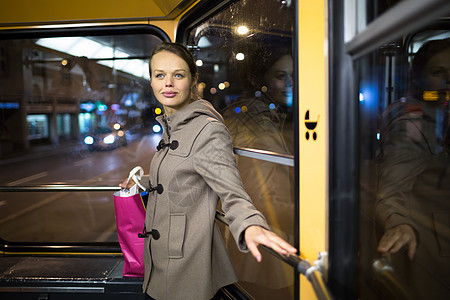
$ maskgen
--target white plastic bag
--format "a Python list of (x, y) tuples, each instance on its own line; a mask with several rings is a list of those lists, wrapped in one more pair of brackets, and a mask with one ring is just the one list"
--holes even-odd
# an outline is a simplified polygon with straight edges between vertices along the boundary
[(126, 185), (127, 186), (130, 179), (134, 179), (132, 180), (137, 184), (133, 185), (130, 189), (125, 188), (120, 190), (119, 192), (119, 196), (121, 197), (125, 197), (132, 196), (136, 194), (140, 194), (139, 189), (140, 187), (143, 191), (146, 188), (142, 186), (140, 182), (141, 179), (144, 174), (144, 171), (142, 167), (138, 166), (137, 166), (130, 171)]

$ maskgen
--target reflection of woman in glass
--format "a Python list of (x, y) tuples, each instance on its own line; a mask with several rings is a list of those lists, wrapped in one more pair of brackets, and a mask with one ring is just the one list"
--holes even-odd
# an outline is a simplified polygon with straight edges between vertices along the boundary
[(260, 62), (260, 66), (265, 67), (270, 67), (263, 73), (263, 80), (261, 83), (255, 82), (257, 84), (261, 84), (261, 88), (265, 85), (267, 85), (267, 92), (266, 96), (273, 101), (274, 101), (286, 111), (292, 107), (292, 86), (293, 64), (293, 59), (288, 49), (284, 48), (274, 49), (269, 61), (268, 59), (265, 66), (264, 61)]
[(286, 48), (269, 47), (263, 45), (248, 48), (256, 48), (250, 54), (245, 65), (241, 70), (242, 82), (248, 85), (243, 92), (243, 96), (238, 99), (222, 112), (233, 137), (234, 146), (262, 149), (284, 154), (291, 154), (293, 149), (292, 117), (292, 84), (293, 62), (290, 50)]
[[(266, 46), (250, 47), (255, 49), (247, 58), (246, 66), (241, 70), (243, 74), (243, 81), (249, 84), (248, 90), (243, 92), (244, 96), (238, 99), (223, 111), (226, 124), (232, 135), (234, 147), (258, 149), (284, 154), (291, 154), (293, 146), (293, 135), (291, 122), (293, 61), (290, 52), (287, 48), (270, 48)], [(293, 168), (265, 161), (243, 157), (237, 157), (238, 165), (246, 191), (252, 199), (256, 207), (265, 215), (270, 226), (278, 234), (293, 243), (293, 218), (294, 214), (293, 203)], [(253, 294), (252, 288), (258, 292), (258, 299), (273, 299), (275, 294), (277, 299), (291, 299), (292, 277), (292, 269), (273, 258), (267, 259), (257, 266), (249, 257), (233, 252), (234, 246), (229, 244), (230, 251), (241, 282)]]
[[(386, 255), (396, 254), (391, 258), (396, 271), (400, 273), (405, 282), (420, 299), (443, 299), (448, 297), (450, 290), (450, 170), (449, 124), (450, 58), (450, 39), (429, 41), (419, 50), (414, 59), (411, 71), (410, 95), (391, 105), (384, 114), (383, 142), (376, 210), (377, 220), (383, 228), (383, 233), (378, 246), (378, 251)], [(408, 260), (402, 254), (401, 248), (406, 248)]]

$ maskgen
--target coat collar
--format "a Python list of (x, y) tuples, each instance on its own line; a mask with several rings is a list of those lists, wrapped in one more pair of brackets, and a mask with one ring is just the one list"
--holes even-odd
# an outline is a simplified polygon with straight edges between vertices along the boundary
[(161, 141), (157, 149), (159, 150), (167, 147), (171, 155), (187, 156), (191, 153), (192, 146), (196, 138), (206, 124), (211, 121), (215, 121), (224, 124), (223, 118), (213, 107), (207, 100), (197, 100), (181, 109), (175, 113), (169, 116), (159, 116), (155, 119), (160, 123), (164, 130)]
[(157, 121), (161, 124), (164, 129), (165, 133), (170, 137), (174, 133), (181, 129), (185, 126), (193, 119), (199, 116), (204, 115), (212, 118), (222, 123), (224, 123), (222, 116), (215, 110), (211, 103), (205, 100), (197, 100), (185, 106), (175, 113), (169, 116), (163, 115), (156, 118)]

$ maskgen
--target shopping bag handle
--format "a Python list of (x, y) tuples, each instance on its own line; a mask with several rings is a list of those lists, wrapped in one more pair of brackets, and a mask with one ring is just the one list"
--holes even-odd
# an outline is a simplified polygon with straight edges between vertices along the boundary
[(141, 185), (140, 181), (143, 175), (144, 175), (144, 171), (142, 167), (138, 166), (137, 166), (131, 170), (129, 174), (126, 186), (128, 186), (128, 183), (130, 179), (134, 179), (133, 180), (141, 189), (145, 191), (146, 189), (145, 187)]

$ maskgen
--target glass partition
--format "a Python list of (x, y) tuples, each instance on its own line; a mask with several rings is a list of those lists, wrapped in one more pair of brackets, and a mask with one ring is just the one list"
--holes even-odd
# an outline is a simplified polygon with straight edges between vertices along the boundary
[[(20, 32), (20, 35), (2, 33), (0, 47), (0, 186), (28, 186), (48, 184), (66, 184), (82, 186), (118, 186), (134, 165), (141, 165), (147, 172), (156, 144), (159, 140), (158, 134), (154, 133), (156, 100), (150, 91), (148, 68), (148, 62), (151, 50), (166, 37), (151, 28), (125, 29), (117, 26), (112, 28), (74, 30)], [(0, 192), (0, 238), (12, 242), (60, 243), (65, 242), (117, 242), (112, 192), (48, 192)]]
[[(359, 94), (360, 165), (360, 249), (359, 254), (361, 299), (399, 299), (404, 296), (413, 299), (445, 299), (449, 295), (450, 245), (449, 207), (450, 191), (450, 139), (449, 135), (450, 65), (450, 23), (442, 22), (411, 34), (403, 39), (384, 45), (376, 51), (357, 60), (356, 65)], [(394, 282), (394, 290), (389, 282)]]
[[(238, 1), (192, 29), (188, 38), (188, 46), (195, 55), (200, 75), (200, 93), (202, 98), (210, 101), (223, 116), (226, 124), (232, 135), (234, 147), (262, 150), (291, 157), (294, 153), (293, 110), (293, 75), (294, 66), (292, 53), (293, 41), (294, 10), (290, 1), (266, 0), (262, 1)], [(264, 214), (273, 230), (294, 245), (294, 167), (242, 156), (237, 156), (238, 165), (245, 188), (257, 208)], [(250, 254), (243, 254), (238, 251), (234, 240), (226, 229), (224, 237), (240, 280), (239, 284), (257, 299), (292, 299), (294, 292), (294, 271), (290, 266), (268, 254), (264, 255), (262, 263), (258, 264)]]

